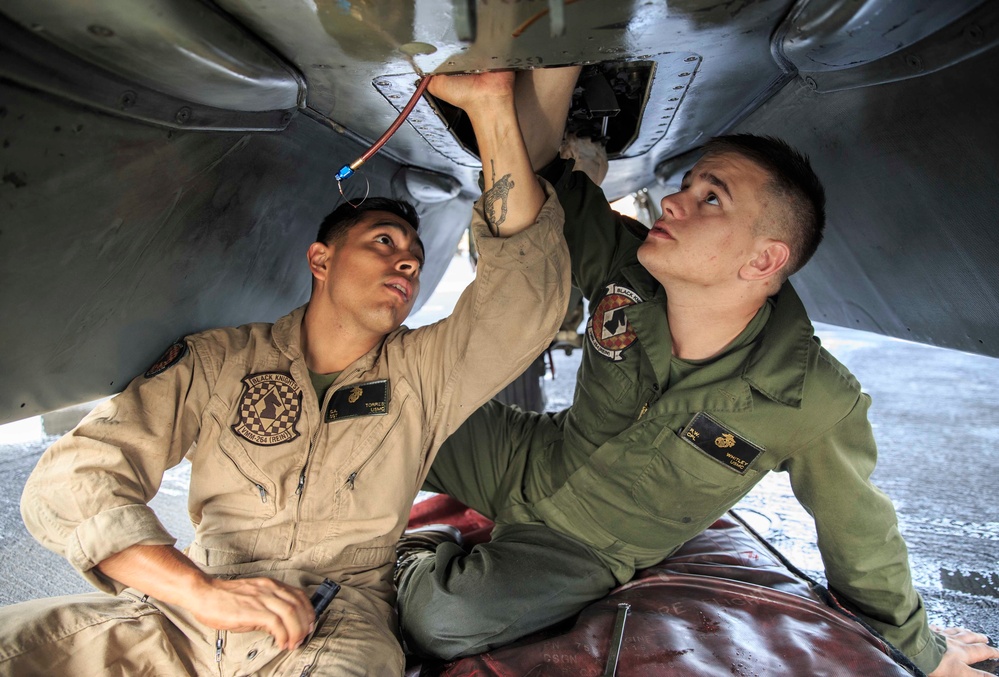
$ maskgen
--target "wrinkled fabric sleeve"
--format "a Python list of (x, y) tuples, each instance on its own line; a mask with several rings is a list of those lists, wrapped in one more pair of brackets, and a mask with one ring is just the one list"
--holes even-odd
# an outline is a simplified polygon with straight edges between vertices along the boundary
[(944, 639), (930, 630), (923, 602), (913, 586), (906, 545), (899, 531), (896, 514), (891, 500), (871, 483), (870, 476), (875, 467), (877, 456), (875, 440), (867, 416), (871, 398), (861, 393), (853, 409), (838, 423), (785, 462), (794, 494), (814, 519), (819, 547), (830, 588), (837, 597), (913, 661), (924, 672), (929, 673), (938, 665), (945, 649)]
[(95, 567), (106, 558), (133, 545), (174, 545), (176, 539), (168, 533), (147, 503), (157, 493), (164, 471), (180, 463), (198, 435), (201, 413), (210, 395), (199, 356), (191, 348), (178, 363), (154, 377), (137, 376), (121, 393), (96, 407), (80, 424), (45, 451), (27, 481), (21, 499), (21, 514), (30, 533), (45, 547), (64, 557), (95, 587), (115, 595), (125, 587), (103, 575)]
[(636, 262), (636, 252), (642, 241), (631, 231), (645, 232), (645, 226), (614, 211), (610, 206), (602, 190), (583, 172), (573, 171), (574, 161), (556, 158), (538, 173), (554, 186), (565, 215), (565, 236), (570, 254), (573, 284), (589, 299), (599, 292), (615, 271)]
[[(468, 416), (526, 369), (550, 343), (567, 310), (569, 286), (568, 252), (562, 232), (563, 212), (551, 186), (542, 181), (546, 199), (534, 224), (510, 237), (495, 237), (489, 232), (482, 209), (482, 199), (473, 206), (472, 231), (480, 254), (475, 279), (462, 293), (451, 315), (438, 323), (412, 331), (404, 339), (406, 354), (416, 349), (420, 355), (413, 378), (419, 382), (424, 408), (428, 416), (428, 445), (433, 452)], [(428, 470), (433, 454), (425, 460), (424, 471)]]

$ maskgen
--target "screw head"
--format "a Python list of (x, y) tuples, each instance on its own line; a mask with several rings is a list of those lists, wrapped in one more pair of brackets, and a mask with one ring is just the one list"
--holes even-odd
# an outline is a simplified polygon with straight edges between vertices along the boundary
[(114, 36), (114, 32), (108, 27), (96, 24), (92, 24), (87, 27), (88, 32), (98, 37), (105, 38), (109, 38)]
[(121, 94), (118, 100), (119, 108), (126, 109), (134, 106), (137, 101), (137, 95), (134, 91), (128, 90)]
[(905, 56), (905, 63), (911, 68), (915, 70), (923, 70), (923, 63), (922, 59), (918, 56), (914, 54), (910, 54)]
[(966, 39), (972, 44), (977, 45), (981, 44), (984, 40), (985, 35), (982, 27), (976, 24), (973, 24), (966, 27), (963, 32)]
[(184, 124), (189, 121), (192, 114), (191, 108), (186, 107), (182, 107), (176, 112), (175, 117), (176, 122), (180, 124)]
[(810, 90), (815, 91), (818, 89), (818, 85), (814, 78), (810, 76), (806, 76), (804, 80), (806, 85)]

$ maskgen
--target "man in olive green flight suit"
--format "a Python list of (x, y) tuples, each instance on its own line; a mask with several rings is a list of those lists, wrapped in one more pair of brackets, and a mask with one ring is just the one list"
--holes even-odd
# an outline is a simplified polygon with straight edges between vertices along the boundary
[[(553, 184), (563, 206), (574, 281), (591, 305), (573, 406), (555, 414), (526, 413), (491, 401), (445, 443), (424, 487), (451, 495), (496, 521), (491, 541), (466, 553), (454, 542), (399, 563), (399, 619), (410, 650), (444, 658), (481, 652), (568, 617), (644, 568), (664, 559), (740, 500), (768, 471), (787, 471), (796, 496), (814, 517), (829, 584), (843, 600), (928, 673), (980, 675), (966, 664), (999, 656), (983, 636), (959, 628), (932, 632), (911, 577), (892, 502), (869, 482), (877, 452), (867, 416), (870, 399), (847, 369), (820, 347), (801, 302), (786, 278), (807, 262), (821, 238), (825, 195), (806, 159), (778, 141), (745, 135), (712, 141), (677, 193), (662, 199), (663, 214), (650, 231), (612, 211), (600, 189), (570, 163), (555, 159), (540, 173)], [(524, 76), (517, 82), (520, 118), (533, 120), (525, 135), (536, 168), (553, 159), (559, 139), (576, 72), (568, 69)]]

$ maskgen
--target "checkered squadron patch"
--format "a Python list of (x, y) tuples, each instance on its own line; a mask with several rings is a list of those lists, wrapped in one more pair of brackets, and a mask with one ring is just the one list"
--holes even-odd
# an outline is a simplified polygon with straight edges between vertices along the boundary
[(260, 373), (246, 376), (242, 379), (245, 386), (243, 397), (239, 407), (239, 422), (231, 427), (237, 434), (255, 444), (269, 446), (289, 442), (297, 438), (299, 434), (295, 427), (300, 415), (302, 394), (299, 385), (286, 373)]
[(634, 343), (638, 337), (625, 314), (625, 310), (628, 306), (643, 302), (637, 293), (630, 289), (616, 284), (608, 284), (606, 295), (599, 301), (587, 324), (587, 335), (592, 346), (602, 355), (613, 361), (620, 361), (624, 359), (622, 353)]

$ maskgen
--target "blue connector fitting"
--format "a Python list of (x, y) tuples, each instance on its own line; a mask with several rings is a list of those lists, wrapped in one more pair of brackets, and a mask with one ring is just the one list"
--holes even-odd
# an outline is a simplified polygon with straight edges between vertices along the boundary
[(341, 181), (348, 178), (354, 174), (354, 170), (348, 165), (344, 165), (337, 173), (334, 178), (338, 181)]

